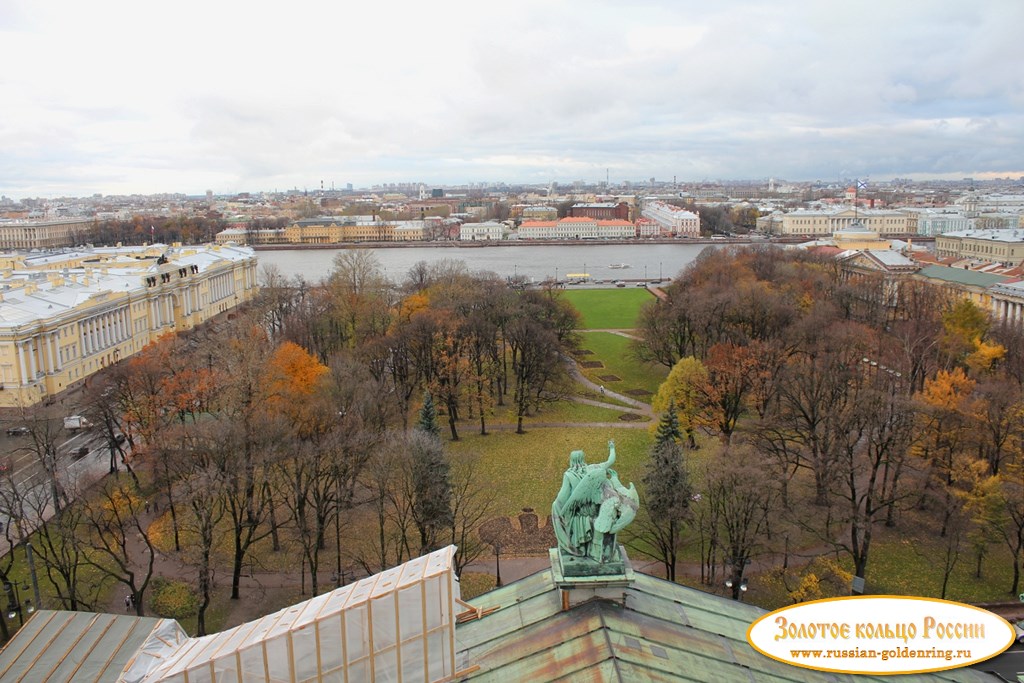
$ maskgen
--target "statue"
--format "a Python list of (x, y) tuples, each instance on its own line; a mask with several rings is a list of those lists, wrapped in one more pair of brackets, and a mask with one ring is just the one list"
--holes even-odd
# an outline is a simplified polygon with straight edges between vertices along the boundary
[(572, 451), (568, 468), (564, 474), (561, 488), (552, 505), (552, 524), (560, 549), (564, 555), (591, 560), (600, 564), (619, 560), (616, 534), (635, 518), (639, 505), (638, 495), (633, 484), (625, 488), (612, 468), (616, 457), (614, 442), (609, 440), (609, 457), (604, 463), (586, 464), (583, 451)]

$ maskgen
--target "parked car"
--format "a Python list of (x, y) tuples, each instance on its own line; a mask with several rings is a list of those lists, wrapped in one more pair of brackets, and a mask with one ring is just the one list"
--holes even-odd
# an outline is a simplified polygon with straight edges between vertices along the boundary
[(126, 439), (126, 437), (123, 433), (120, 433), (116, 434), (114, 439), (116, 443), (120, 445), (121, 444), (125, 443)]
[(88, 446), (81, 446), (72, 453), (72, 458), (77, 460), (89, 454), (90, 450)]
[(28, 434), (31, 432), (27, 426), (15, 426), (6, 429), (6, 434), (9, 436), (23, 436)]

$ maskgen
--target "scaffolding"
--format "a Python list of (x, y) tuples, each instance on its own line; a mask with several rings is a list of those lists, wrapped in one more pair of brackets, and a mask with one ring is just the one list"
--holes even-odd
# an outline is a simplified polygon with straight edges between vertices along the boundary
[(364, 681), (429, 682), (450, 680), (455, 673), (455, 604), (461, 603), (458, 583), (451, 565), (456, 546), (451, 546), (216, 635), (190, 639), (156, 658), (141, 659), (128, 667), (120, 680), (144, 683), (359, 683)]

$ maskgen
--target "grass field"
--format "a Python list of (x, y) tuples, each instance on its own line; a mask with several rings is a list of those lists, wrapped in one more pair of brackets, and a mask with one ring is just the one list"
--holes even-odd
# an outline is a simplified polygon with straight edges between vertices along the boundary
[(611, 289), (566, 290), (562, 296), (571, 303), (581, 314), (581, 329), (634, 329), (641, 306), (655, 297), (645, 288), (628, 287)]
[(458, 442), (446, 442), (446, 447), (455, 459), (473, 454), (478, 457), (477, 474), (480, 480), (489, 484), (495, 495), (495, 516), (516, 515), (524, 508), (531, 507), (541, 516), (549, 514), (551, 503), (557, 493), (572, 450), (584, 450), (590, 463), (603, 461), (607, 456), (607, 443), (609, 439), (615, 440), (617, 455), (616, 468), (624, 485), (632, 481), (639, 484), (651, 437), (645, 429), (624, 429), (578, 427), (572, 428), (528, 430), (524, 435), (505, 433), (483, 437), (476, 434), (468, 434)]
[[(663, 366), (651, 363), (642, 363), (631, 356), (630, 339), (615, 333), (592, 331), (582, 333), (582, 347), (594, 353), (579, 357), (582, 372), (591, 380), (619, 393), (624, 393), (642, 401), (649, 402), (668, 374), (668, 369)], [(596, 368), (586, 368), (583, 363), (600, 361), (604, 367)], [(647, 395), (627, 393), (636, 390), (647, 392)], [(613, 376), (619, 379), (609, 379)]]
[[(572, 401), (565, 400), (544, 406), (541, 410), (529, 415), (524, 422), (525, 428), (529, 428), (530, 424), (539, 422), (544, 423), (562, 422), (575, 423), (598, 422), (616, 422), (625, 411), (623, 411), (584, 404)], [(488, 417), (487, 424), (516, 424), (516, 416), (513, 408), (508, 405), (500, 408), (495, 406), (494, 415)], [(464, 431), (478, 430), (479, 420), (472, 421), (466, 420), (457, 424), (460, 434)], [(446, 428), (446, 423), (442, 421), (441, 426)]]

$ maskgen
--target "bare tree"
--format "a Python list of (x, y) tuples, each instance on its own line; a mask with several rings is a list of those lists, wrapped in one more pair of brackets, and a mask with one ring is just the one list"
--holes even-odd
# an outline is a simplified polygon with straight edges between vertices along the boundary
[(144, 616), (144, 595), (153, 574), (156, 551), (141, 515), (145, 506), (145, 500), (129, 478), (110, 477), (88, 498), (82, 501), (81, 533), (85, 534), (92, 551), (83, 555), (87, 564), (97, 570), (101, 575), (124, 585), (128, 590), (138, 616)]

